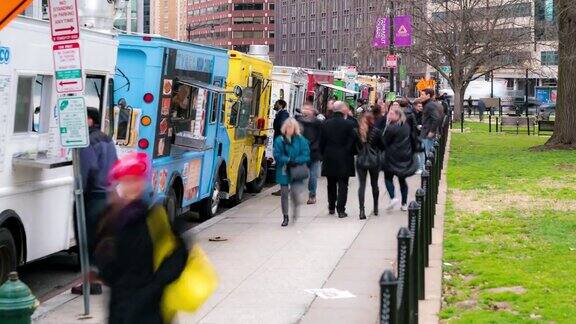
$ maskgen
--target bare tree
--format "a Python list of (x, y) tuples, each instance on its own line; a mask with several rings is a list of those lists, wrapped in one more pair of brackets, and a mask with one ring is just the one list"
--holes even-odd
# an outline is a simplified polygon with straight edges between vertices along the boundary
[(576, 73), (576, 40), (574, 36), (576, 32), (576, 3), (572, 0), (558, 0), (557, 6), (559, 49), (558, 93), (556, 112), (556, 120), (554, 133), (550, 139), (546, 144), (547, 147), (556, 148), (576, 148), (576, 83), (575, 79)]
[[(454, 92), (454, 118), (459, 120), (463, 107), (464, 94), (470, 82), (490, 73), (495, 70), (510, 66), (528, 65), (531, 57), (530, 48), (534, 45), (532, 29), (531, 2), (524, 0), (430, 0), (428, 6), (413, 6), (414, 34), (415, 41), (411, 52), (418, 59), (432, 67), (447, 80)], [(451, 71), (442, 70), (440, 66), (449, 66)]]

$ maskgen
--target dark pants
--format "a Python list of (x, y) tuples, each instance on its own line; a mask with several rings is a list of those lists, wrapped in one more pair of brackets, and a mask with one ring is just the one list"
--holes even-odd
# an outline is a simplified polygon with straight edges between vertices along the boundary
[(347, 200), (348, 188), (349, 177), (327, 177), (328, 189), (328, 197), (329, 209), (332, 210), (336, 209), (340, 213), (346, 212), (345, 211), (346, 204)]
[[(385, 182), (387, 190), (391, 199), (395, 198), (395, 188), (393, 180), (394, 176), (394, 173), (390, 172), (385, 172)], [(402, 205), (407, 205), (408, 187), (405, 177), (398, 177), (400, 188), (402, 200)]]
[[(106, 193), (91, 193), (89, 194), (84, 194), (84, 200), (86, 227), (87, 241), (90, 265), (94, 265), (94, 252), (96, 245), (96, 239), (97, 229), (101, 216), (107, 208), (107, 198)], [(76, 240), (78, 247), (80, 243), (77, 228), (77, 217), (74, 209), (74, 228)]]
[(371, 169), (367, 169), (357, 168), (357, 171), (359, 183), (358, 195), (359, 199), (360, 210), (364, 210), (365, 204), (365, 195), (368, 173), (370, 176), (370, 180), (372, 191), (374, 206), (377, 206), (378, 202), (379, 192), (378, 182), (379, 172), (379, 168)]

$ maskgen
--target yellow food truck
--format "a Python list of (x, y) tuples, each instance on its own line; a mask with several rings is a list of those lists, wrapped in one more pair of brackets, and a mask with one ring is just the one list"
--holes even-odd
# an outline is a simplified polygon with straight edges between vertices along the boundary
[(227, 168), (228, 177), (230, 181), (229, 195), (228, 199), (231, 204), (237, 204), (243, 199), (245, 189), (254, 192), (261, 191), (266, 181), (267, 167), (267, 162), (264, 157), (266, 148), (268, 129), (268, 119), (270, 106), (271, 86), (270, 80), (273, 66), (268, 57), (268, 46), (251, 45), (249, 54), (229, 50), (229, 67), (226, 85), (227, 93), (225, 103), (225, 111), (226, 115), (224, 119), (230, 142), (229, 149), (229, 162)]

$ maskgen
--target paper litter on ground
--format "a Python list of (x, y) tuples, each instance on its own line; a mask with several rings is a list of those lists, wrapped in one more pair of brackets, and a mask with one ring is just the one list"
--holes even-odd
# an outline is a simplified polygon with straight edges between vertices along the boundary
[(319, 297), (323, 299), (336, 299), (351, 298), (355, 298), (356, 296), (350, 292), (345, 290), (341, 290), (333, 288), (322, 288), (320, 289), (306, 289), (305, 291), (309, 293), (314, 294)]

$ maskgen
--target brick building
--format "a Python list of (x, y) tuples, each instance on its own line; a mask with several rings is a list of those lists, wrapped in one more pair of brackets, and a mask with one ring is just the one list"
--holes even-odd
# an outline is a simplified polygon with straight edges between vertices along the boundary
[[(334, 0), (330, 1), (314, 0), (276, 0), (276, 50), (275, 55), (277, 64), (313, 68), (333, 69), (339, 66), (355, 65), (361, 73), (385, 73), (384, 60), (387, 50), (376, 50), (371, 47), (374, 25), (377, 17), (386, 15), (388, 5), (387, 1), (360, 0)], [(408, 67), (408, 73), (413, 76), (422, 75), (425, 71), (425, 65), (420, 64), (409, 56), (409, 49), (400, 50), (403, 61)], [(395, 0), (395, 6), (394, 11), (396, 15), (409, 14), (410, 10), (405, 1)]]
[(250, 45), (269, 45), (272, 59), (274, 50), (274, 20), (275, 0), (188, 0), (187, 15), (186, 38), (193, 42), (208, 44), (246, 52)]

